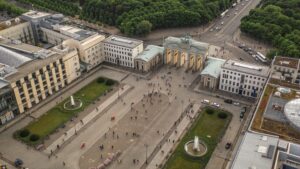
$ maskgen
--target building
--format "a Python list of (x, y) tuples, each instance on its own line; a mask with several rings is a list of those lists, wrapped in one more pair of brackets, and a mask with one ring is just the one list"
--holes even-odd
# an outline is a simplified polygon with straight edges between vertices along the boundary
[(237, 153), (235, 157), (231, 166), (231, 169), (272, 169), (273, 167), (273, 163), (275, 159), (276, 152), (279, 139), (277, 136), (268, 136), (254, 133), (246, 132), (241, 144), (240, 145), (237, 151)]
[(143, 51), (143, 41), (138, 40), (125, 37), (117, 36), (118, 35), (113, 35), (103, 40), (103, 45), (105, 61), (114, 64), (121, 66), (132, 68), (134, 68), (134, 61), (137, 56)]
[(134, 66), (135, 69), (143, 72), (147, 72), (153, 69), (162, 64), (163, 60), (163, 56), (164, 48), (159, 46), (152, 45), (148, 45), (144, 50), (144, 51), (137, 56), (134, 61), (135, 65)]
[(18, 67), (14, 67), (18, 70), (16, 72), (6, 76), (5, 79), (9, 84), (14, 93), (19, 111), (21, 114), (33, 106), (59, 90), (76, 79), (80, 76), (80, 67), (78, 54), (76, 50), (77, 49), (61, 48), (61, 50), (55, 49), (53, 51), (43, 49), (33, 54), (36, 58), (19, 65)]
[(208, 54), (209, 48), (209, 44), (193, 40), (191, 37), (187, 36), (186, 37), (180, 38), (173, 37), (169, 37), (164, 40), (164, 46), (165, 50), (164, 59), (164, 64), (168, 64), (173, 65), (179, 67), (183, 67), (187, 70), (198, 71), (203, 69), (204, 67), (204, 63)]
[(5, 77), (17, 71), (13, 68), (7, 65), (5, 65), (0, 63), (0, 125), (2, 125), (9, 121), (19, 114), (19, 113), (16, 101), (14, 95), (14, 94), (8, 82), (4, 80), (4, 76)]
[(46, 46), (56, 46), (61, 44), (68, 47), (77, 49), (82, 67), (87, 71), (97, 66), (104, 61), (104, 58), (102, 48), (102, 41), (106, 38), (104, 36), (92, 31), (84, 30), (80, 28), (65, 24), (66, 18), (61, 14), (51, 14), (40, 12), (33, 11), (29, 11), (20, 17), (30, 22), (35, 33), (35, 39), (40, 43), (45, 44), (49, 44)]
[(236, 94), (244, 96), (256, 98), (263, 90), (265, 84), (266, 84), (269, 74), (270, 70), (269, 67), (252, 64), (249, 63), (232, 60), (228, 60), (222, 65), (221, 69), (221, 73), (219, 86), (219, 90), (225, 91)]
[(219, 80), (220, 80), (221, 67), (225, 62), (225, 60), (217, 58), (211, 57), (207, 57), (207, 59), (205, 65), (206, 65), (204, 69), (202, 70), (200, 74), (201, 78), (200, 83), (200, 87), (208, 88), (213, 90), (218, 89)]
[(34, 41), (33, 32), (30, 23), (24, 20), (19, 18), (14, 18), (16, 19), (13, 19), (3, 22), (0, 23), (0, 36), (3, 37), (11, 39), (18, 40), (24, 43), (33, 44), (35, 44), (35, 39)]
[(282, 57), (276, 56), (273, 61), (272, 65), (272, 69), (271, 78), (273, 79), (280, 80), (285, 82), (292, 83), (300, 84), (300, 60), (296, 58)]
[(286, 141), (280, 140), (278, 146), (278, 150), (275, 161), (274, 168), (275, 169), (299, 169), (300, 167), (300, 146), (299, 144), (291, 143)]

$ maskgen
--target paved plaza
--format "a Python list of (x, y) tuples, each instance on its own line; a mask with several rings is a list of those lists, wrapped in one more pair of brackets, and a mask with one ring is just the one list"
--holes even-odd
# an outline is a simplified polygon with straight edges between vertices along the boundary
[[(188, 119), (181, 120), (177, 127), (178, 136), (174, 136), (174, 123), (178, 121), (190, 104), (193, 104), (196, 109), (202, 106), (201, 99), (207, 99), (218, 103), (226, 110), (233, 113), (233, 119), (221, 143), (211, 158), (216, 159), (217, 163), (209, 163), (210, 168), (219, 168), (215, 166), (222, 166), (228, 152), (224, 147), (226, 142), (233, 141), (241, 124), (239, 118), (240, 107), (225, 104), (222, 99), (217, 98), (201, 93), (194, 92), (189, 86), (197, 77), (199, 73), (186, 72), (182, 69), (178, 69), (174, 67), (169, 68), (165, 66), (162, 68), (148, 80), (142, 78), (134, 74), (106, 68), (102, 68), (86, 80), (81, 82), (68, 92), (61, 95), (62, 99), (68, 98), (73, 93), (89, 82), (100, 76), (111, 78), (131, 88), (112, 103), (105, 109), (100, 107), (105, 101), (97, 103), (94, 107), (85, 111), (91, 111), (85, 116), (90, 120), (84, 122), (85, 126), (73, 138), (71, 133), (75, 133), (74, 128), (67, 133), (68, 139), (61, 132), (61, 136), (56, 137), (60, 143), (64, 137), (67, 144), (65, 144), (49, 158), (50, 147), (55, 147), (58, 142), (49, 143), (45, 151), (37, 151), (12, 138), (12, 133), (17, 130), (27, 125), (33, 118), (27, 117), (0, 134), (0, 150), (5, 158), (13, 161), (17, 158), (21, 158), (24, 162), (25, 166), (34, 169), (50, 169), (57, 168), (80, 169), (88, 169), (102, 164), (106, 160), (113, 155), (117, 156), (107, 168), (155, 168), (156, 164), (162, 163), (161, 158), (161, 148), (165, 149), (166, 153), (169, 149), (174, 148), (174, 144), (164, 143), (167, 139), (176, 140), (188, 124)], [(54, 100), (38, 111), (39, 115), (51, 108), (51, 106), (56, 104)], [(146, 156), (149, 161), (147, 161), (149, 165), (146, 165)], [(92, 118), (87, 115), (93, 116)]]

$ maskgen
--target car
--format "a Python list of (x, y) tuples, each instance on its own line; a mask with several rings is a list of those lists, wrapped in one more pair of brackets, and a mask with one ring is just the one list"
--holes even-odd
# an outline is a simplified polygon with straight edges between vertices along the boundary
[(222, 21), (221, 24), (222, 25), (225, 23)]
[(21, 167), (23, 165), (23, 161), (22, 160), (17, 158), (14, 163), (15, 167)]
[(238, 8), (236, 8), (235, 11), (238, 11)]
[(204, 98), (201, 102), (205, 104), (209, 104), (211, 102), (209, 100), (205, 99)]
[(233, 105), (238, 106), (241, 104), (238, 102), (233, 102)]
[(240, 119), (243, 119), (244, 115), (244, 113), (242, 111), (240, 114)]
[(210, 32), (214, 31), (213, 27), (211, 30), (210, 28)]
[(227, 150), (231, 147), (232, 143), (228, 143), (230, 142), (226, 143), (225, 148), (226, 150), (227, 148)]
[(231, 99), (225, 99), (224, 102), (230, 104), (234, 103), (233, 102)]
[(227, 14), (227, 17), (231, 16), (229, 15), (231, 14)]
[(234, 15), (237, 15), (237, 12), (235, 12)]
[(243, 49), (247, 46), (244, 44), (240, 44), (238, 47), (242, 49)]
[(219, 108), (221, 106), (217, 103), (216, 102), (212, 103), (212, 106)]
[(242, 3), (242, 7), (243, 6), (246, 4)]
[(239, 60), (244, 61), (244, 59), (240, 57)]
[(250, 55), (253, 55), (255, 53), (252, 51), (248, 51), (249, 56)]

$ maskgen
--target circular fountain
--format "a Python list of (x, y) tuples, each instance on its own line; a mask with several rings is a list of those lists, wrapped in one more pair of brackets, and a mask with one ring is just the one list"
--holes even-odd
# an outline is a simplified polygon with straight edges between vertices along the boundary
[(69, 110), (76, 110), (82, 107), (82, 102), (81, 100), (76, 98), (75, 97), (75, 100), (73, 96), (70, 96), (70, 100), (68, 100), (68, 101), (64, 103), (64, 109)]
[(201, 140), (199, 140), (198, 136), (195, 136), (194, 140), (188, 141), (184, 146), (184, 148), (187, 154), (193, 157), (200, 157), (205, 155), (207, 151), (207, 147), (205, 143)]

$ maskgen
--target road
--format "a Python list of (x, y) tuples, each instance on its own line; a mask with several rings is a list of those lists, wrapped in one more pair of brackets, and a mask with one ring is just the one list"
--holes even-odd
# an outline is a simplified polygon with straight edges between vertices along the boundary
[[(170, 32), (162, 30), (155, 31), (145, 38), (143, 40), (145, 41), (145, 45), (150, 44), (162, 45), (162, 37), (173, 36), (182, 36), (188, 34), (192, 36), (195, 40), (206, 42), (216, 46), (224, 47), (224, 49), (230, 52), (231, 58), (238, 59), (253, 63), (260, 64), (260, 62), (258, 62), (251, 56), (238, 47), (239, 29), (240, 22), (242, 18), (248, 14), (250, 10), (255, 8), (259, 4), (260, 0), (244, 0), (235, 6), (237, 7), (227, 9), (228, 13), (222, 18), (217, 18), (214, 22), (207, 26), (194, 28), (170, 29)], [(214, 29), (218, 26), (219, 30)]]

